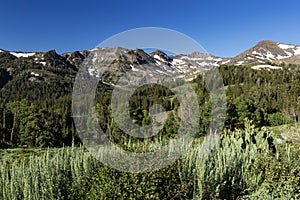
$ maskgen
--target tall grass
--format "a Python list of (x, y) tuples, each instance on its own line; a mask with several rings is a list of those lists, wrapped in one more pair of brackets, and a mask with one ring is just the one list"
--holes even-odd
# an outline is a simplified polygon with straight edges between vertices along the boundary
[[(53, 199), (172, 199), (294, 199), (300, 199), (300, 148), (289, 144), (274, 145), (275, 139), (270, 131), (264, 128), (258, 130), (246, 119), (244, 130), (225, 131), (218, 137), (213, 134), (204, 138), (194, 140), (188, 151), (177, 161), (162, 169), (148, 173), (133, 173), (120, 171), (101, 164), (82, 147), (73, 147), (57, 149), (51, 149), (34, 156), (27, 156), (22, 159), (16, 159), (13, 163), (10, 158), (6, 161), (1, 160), (0, 173), (0, 199), (9, 200), (14, 199), (18, 200)], [(182, 138), (178, 145), (169, 140), (159, 138), (153, 141), (137, 142), (128, 141), (125, 145), (127, 150), (134, 152), (152, 152), (167, 144), (169, 145), (166, 155), (178, 152), (178, 148), (185, 148), (189, 141)], [(143, 166), (143, 163), (131, 163), (134, 159), (116, 156), (113, 149), (104, 146), (99, 148), (98, 157), (105, 156), (109, 159), (120, 159), (116, 161), (135, 167)], [(148, 168), (154, 168), (150, 165), (158, 165), (160, 161), (153, 160)]]
[(72, 148), (66, 148), (58, 149), (55, 153), (50, 150), (46, 151), (44, 154), (37, 156), (31, 156), (25, 159), (11, 163), (9, 162), (3, 162), (0, 167), (0, 199), (9, 200), (14, 200), (18, 199), (22, 200), (49, 199), (65, 199), (70, 198), (70, 194), (78, 187), (82, 187), (89, 175), (100, 166), (99, 162), (94, 159), (85, 151), (83, 147), (74, 147)]
[[(182, 160), (182, 167), (180, 172), (182, 182), (191, 186), (193, 198), (198, 199), (212, 199), (216, 198), (223, 199), (234, 199), (255, 192), (260, 186), (264, 180), (265, 171), (256, 169), (256, 164), (260, 161), (262, 157), (273, 157), (272, 148), (274, 148), (271, 135), (266, 129), (256, 130), (247, 120), (245, 130), (226, 131), (222, 134), (214, 147), (210, 150), (204, 143), (196, 145), (186, 154)], [(208, 136), (205, 140), (212, 140), (214, 136)]]

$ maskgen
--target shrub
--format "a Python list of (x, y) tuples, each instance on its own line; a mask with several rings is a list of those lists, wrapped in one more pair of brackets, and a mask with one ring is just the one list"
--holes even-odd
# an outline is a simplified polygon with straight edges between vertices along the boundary
[(282, 113), (276, 112), (278, 113), (270, 114), (268, 116), (268, 122), (270, 126), (277, 126), (282, 125), (288, 123), (292, 122), (290, 121), (292, 120), (288, 120)]
[[(215, 135), (209, 136), (205, 140), (217, 140), (214, 147), (210, 147), (211, 142), (205, 142), (201, 145), (197, 145), (184, 157), (181, 172), (182, 181), (186, 184), (193, 183), (193, 198), (202, 199), (236, 199), (242, 196), (255, 192), (264, 181), (265, 171), (263, 170), (258, 170), (253, 163), (259, 162), (260, 157), (274, 157), (275, 147), (270, 132), (263, 128), (262, 130), (255, 129), (249, 120), (245, 118), (245, 130), (225, 131), (218, 140)], [(205, 156), (205, 151), (209, 155)]]
[[(10, 200), (11, 199), (33, 200), (54, 199), (68, 199), (72, 193), (74, 194), (78, 194), (75, 189), (80, 187), (84, 189), (87, 189), (86, 181), (91, 173), (99, 167), (99, 163), (88, 154), (82, 147), (80, 148), (72, 147), (74, 148), (66, 148), (58, 149), (53, 152), (49, 150), (42, 155), (36, 156), (31, 156), (21, 160), (12, 162), (7, 162), (3, 159), (0, 168), (0, 199)], [(81, 186), (85, 184), (85, 188)]]

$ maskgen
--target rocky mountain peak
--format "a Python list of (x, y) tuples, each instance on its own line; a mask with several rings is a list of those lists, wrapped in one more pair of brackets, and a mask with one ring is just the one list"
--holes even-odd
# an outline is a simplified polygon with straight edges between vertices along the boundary
[(276, 45), (279, 43), (271, 40), (261, 40), (263, 41), (259, 41), (256, 45), (257, 46), (265, 46), (272, 45)]
[(251, 48), (231, 59), (230, 60), (227, 64), (242, 65), (252, 63), (264, 63), (275, 62), (279, 60), (285, 59), (300, 54), (300, 46), (292, 45), (285, 44), (269, 40), (264, 40), (262, 41), (261, 41)]
[(52, 49), (54, 50), (50, 50), (46, 52), (45, 53), (44, 55), (48, 57), (50, 57), (54, 58), (58, 56), (58, 53), (57, 55), (56, 50)]
[(162, 51), (161, 50), (157, 50), (149, 54), (150, 56), (154, 58), (163, 62), (171, 62), (172, 60), (172, 58)]

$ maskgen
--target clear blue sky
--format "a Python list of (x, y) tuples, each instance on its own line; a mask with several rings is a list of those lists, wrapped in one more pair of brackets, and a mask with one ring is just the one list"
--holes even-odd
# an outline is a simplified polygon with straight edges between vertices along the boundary
[(186, 34), (197, 41), (210, 53), (220, 56), (227, 57), (234, 56), (254, 45), (260, 40), (267, 39), (300, 45), (300, 1), (296, 0), (207, 0), (181, 1), (175, 0), (171, 1), (155, 0), (148, 1), (144, 0), (85, 0), (74, 0), (70, 1), (58, 0), (5, 0), (0, 0), (0, 49), (15, 51), (44, 51), (55, 48), (59, 53), (84, 49), (91, 49), (110, 36), (129, 29), (140, 27), (162, 27), (176, 30)]

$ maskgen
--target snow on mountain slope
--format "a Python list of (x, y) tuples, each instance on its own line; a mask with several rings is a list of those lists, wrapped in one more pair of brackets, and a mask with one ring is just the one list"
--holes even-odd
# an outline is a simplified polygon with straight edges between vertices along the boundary
[[(113, 77), (107, 78), (110, 80), (102, 80), (108, 82), (114, 82), (118, 76), (123, 76), (121, 75), (128, 71), (136, 72), (136, 74), (143, 72), (140, 76), (145, 76), (145, 79), (151, 79), (152, 77), (163, 76), (182, 78), (186, 80), (190, 80), (195, 78), (201, 72), (208, 69), (218, 66), (217, 62), (223, 60), (208, 54), (202, 53), (193, 53), (188, 55), (184, 55), (170, 56), (163, 52), (158, 50), (153, 52), (149, 54), (140, 49), (133, 50), (112, 48), (108, 48), (104, 49), (92, 49), (90, 60), (94, 63), (89, 71), (90, 75), (101, 77), (101, 70), (108, 70)], [(115, 61), (111, 62), (106, 69), (98, 69), (102, 66), (97, 66), (97, 62), (105, 60), (102, 56), (112, 52), (117, 52), (115, 53), (119, 55), (115, 59)]]
[(11, 52), (9, 53), (19, 58), (22, 57), (30, 57), (35, 55), (37, 53), (30, 53), (16, 52)]
[(243, 65), (253, 63), (257, 66), (251, 65), (253, 69), (261, 70), (262, 69), (280, 69), (280, 67), (269, 65), (271, 63), (278, 65), (282, 63), (289, 64), (300, 64), (300, 46), (289, 44), (285, 44), (268, 40), (264, 40), (244, 52), (233, 58), (222, 58), (209, 54), (196, 52), (186, 55), (169, 55), (162, 51), (158, 50), (148, 54), (144, 51), (140, 49), (129, 50), (121, 47), (109, 48), (96, 48), (89, 50), (78, 51), (66, 53), (59, 55), (53, 50), (46, 52), (34, 52), (30, 53), (22, 52), (11, 52), (0, 49), (1, 55), (10, 57), (10, 59), (20, 59), (39, 64), (46, 67), (59, 67), (65, 69), (71, 69), (76, 71), (81, 67), (81, 63), (87, 61), (90, 66), (87, 70), (90, 75), (96, 77), (102, 77), (103, 69), (100, 69), (107, 60), (110, 55), (114, 60), (105, 66), (105, 70), (110, 71), (105, 76), (107, 80), (100, 81), (113, 84), (125, 73), (130, 71), (137, 75), (139, 74), (147, 79), (155, 78), (155, 76), (167, 76), (171, 77), (182, 78), (189, 81), (197, 77), (198, 74), (206, 70), (222, 65)]
[(258, 43), (258, 44), (233, 58), (228, 62), (225, 64), (244, 65), (242, 64), (257, 63), (263, 63), (272, 62), (292, 57), (298, 55), (300, 55), (300, 46), (294, 45), (285, 44), (268, 40), (265, 40)]
[(300, 54), (297, 54), (297, 55), (287, 58), (276, 61), (274, 61), (274, 63), (279, 64), (283, 63), (288, 64), (300, 64)]
[(179, 77), (183, 77), (181, 76), (184, 75), (185, 79), (190, 80), (195, 78), (200, 72), (219, 66), (218, 62), (222, 61), (222, 58), (219, 58), (206, 53), (194, 52), (190, 54), (186, 55), (169, 56), (161, 51), (157, 51), (150, 54), (156, 61), (159, 65), (163, 64), (168, 66), (175, 70), (176, 72), (180, 74)]
[(269, 65), (254, 65), (256, 66), (252, 66), (251, 68), (256, 70), (267, 69), (267, 70), (272, 69), (282, 69), (282, 67), (275, 66)]
[(213, 56), (209, 54), (194, 52), (194, 53), (187, 55), (182, 55), (173, 57), (172, 61), (169, 64), (180, 72), (184, 74), (187, 79), (190, 80), (196, 77), (199, 73), (212, 68), (215, 67), (219, 66), (218, 64), (222, 59)]
[(300, 55), (300, 46), (292, 45), (290, 45), (278, 43), (278, 47), (282, 49), (288, 51), (285, 53), (291, 53), (294, 55), (292, 56), (299, 55)]

